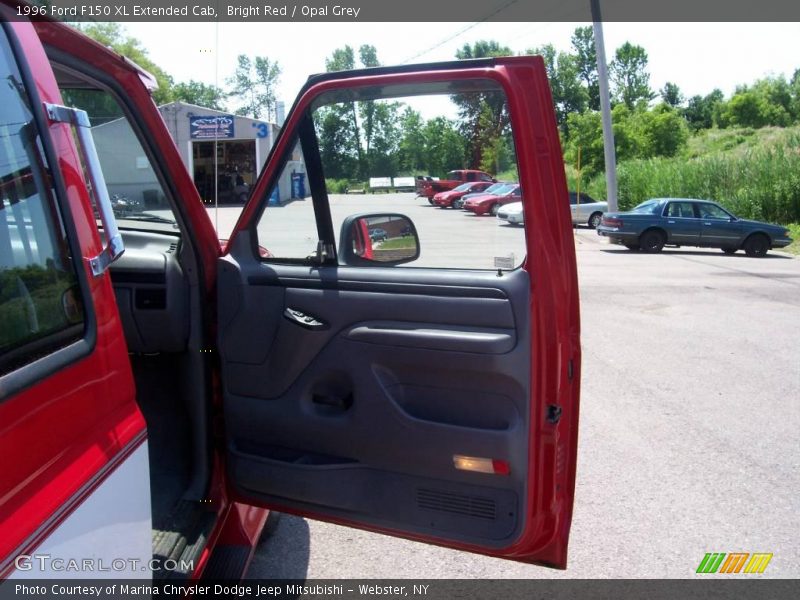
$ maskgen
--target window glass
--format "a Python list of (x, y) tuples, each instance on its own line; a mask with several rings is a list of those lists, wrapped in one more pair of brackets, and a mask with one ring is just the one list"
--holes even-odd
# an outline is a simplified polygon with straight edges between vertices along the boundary
[(126, 228), (157, 231), (175, 231), (176, 219), (150, 161), (142, 145), (118, 101), (106, 90), (62, 86), (61, 92), (66, 105), (87, 111), (92, 127), (92, 133), (114, 212), (120, 228)]
[(30, 102), (4, 36), (0, 34), (0, 74), (6, 83), (0, 86), (0, 375), (52, 351), (53, 345), (62, 346), (81, 336), (84, 317), (76, 276), (68, 248), (62, 222), (56, 206), (48, 166), (42, 151), (38, 130), (30, 110)]
[(695, 218), (694, 209), (694, 204), (690, 202), (671, 202), (668, 207), (667, 212), (667, 217), (680, 218)]
[(633, 208), (631, 212), (643, 214), (656, 214), (659, 210), (659, 203), (655, 201), (647, 201), (640, 204)]
[(704, 203), (700, 203), (698, 206), (700, 212), (701, 218), (712, 219), (721, 219), (728, 220), (731, 215), (717, 205)]
[[(522, 200), (512, 130), (505, 95), (493, 82), (474, 81), (463, 83), (403, 85), (395, 95), (393, 87), (353, 89), (320, 97), (311, 113), (320, 159), (336, 245), (340, 244), (341, 225), (348, 216), (361, 213), (400, 214), (410, 219), (419, 235), (420, 257), (402, 266), (482, 269), (513, 268), (521, 264), (525, 256), (525, 239), (522, 224), (502, 219), (502, 206)], [(257, 225), (258, 242), (275, 260), (312, 261), (320, 241), (302, 153), (298, 144), (270, 192), (267, 207)], [(376, 252), (390, 242), (376, 233), (368, 241)], [(448, 192), (442, 196), (442, 209), (434, 202), (435, 193)], [(380, 189), (371, 187), (371, 182), (381, 182)]]
[(293, 262), (303, 262), (314, 261), (319, 239), (312, 200), (310, 194), (301, 144), (296, 139), (292, 145), (292, 150), (277, 180), (273, 185), (269, 194), (266, 208), (257, 224), (257, 236), (259, 245), (268, 251), (271, 258)]

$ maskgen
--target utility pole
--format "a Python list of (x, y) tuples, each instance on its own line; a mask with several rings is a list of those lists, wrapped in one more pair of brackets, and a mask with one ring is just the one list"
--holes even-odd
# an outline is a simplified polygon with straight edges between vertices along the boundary
[(608, 81), (608, 73), (605, 52), (602, 23), (599, 0), (591, 0), (591, 7), (598, 73), (598, 77), (604, 144), (604, 151), (607, 192), (608, 212), (618, 211), (617, 194), (616, 161), (614, 140), (610, 108), (610, 97)]

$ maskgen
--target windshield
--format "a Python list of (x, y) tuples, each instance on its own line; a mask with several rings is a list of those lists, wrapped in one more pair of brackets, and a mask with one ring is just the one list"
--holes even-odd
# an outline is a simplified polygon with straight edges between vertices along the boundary
[(519, 190), (519, 186), (513, 185), (511, 186), (507, 186), (507, 189), (502, 190), (498, 195), (508, 196), (513, 195), (515, 195)]
[(490, 186), (484, 190), (484, 193), (491, 194), (497, 193), (509, 184), (503, 183), (497, 183)]
[(470, 190), (473, 184), (471, 183), (466, 183), (468, 184), (463, 184), (456, 187), (453, 191), (460, 192), (465, 192)]
[(656, 214), (658, 211), (659, 201), (649, 200), (638, 205), (633, 209), (629, 212), (644, 214)]

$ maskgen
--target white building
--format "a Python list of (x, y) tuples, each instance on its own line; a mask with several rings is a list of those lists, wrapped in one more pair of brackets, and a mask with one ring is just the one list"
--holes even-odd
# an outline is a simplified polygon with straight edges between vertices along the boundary
[[(262, 168), (279, 130), (279, 126), (265, 121), (240, 116), (183, 102), (174, 102), (158, 107), (188, 170), (193, 178), (202, 198), (207, 202), (214, 202), (216, 173), (216, 191), (220, 202), (242, 202), (246, 199)], [(278, 200), (283, 203), (298, 195), (298, 188), (292, 186), (291, 175), (293, 171), (302, 176), (302, 190), (308, 190), (304, 164), (300, 160), (284, 169), (279, 185)]]

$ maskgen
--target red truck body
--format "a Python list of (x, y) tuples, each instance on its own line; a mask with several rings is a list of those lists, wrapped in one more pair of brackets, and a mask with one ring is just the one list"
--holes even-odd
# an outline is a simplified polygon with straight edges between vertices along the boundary
[(454, 170), (447, 173), (447, 179), (434, 179), (430, 177), (418, 176), (416, 182), (416, 193), (418, 197), (424, 197), (428, 199), (429, 203), (433, 204), (433, 198), (437, 193), (451, 190), (464, 183), (481, 181), (493, 183), (497, 181), (491, 175), (479, 170)]
[[(146, 560), (114, 574), (123, 577), (235, 578), (244, 574), (270, 509), (492, 556), (565, 568), (575, 482), (580, 370), (580, 328), (576, 261), (559, 138), (544, 63), (540, 57), (515, 57), (331, 73), (311, 77), (300, 93), (236, 226), (223, 246), (148, 90), (148, 76), (127, 60), (61, 23), (20, 19), (9, 5), (0, 4), (0, 76), (9, 81), (0, 104), (0, 179), (0, 274), (2, 278), (0, 358), (0, 449), (0, 577), (60, 577), (66, 560), (92, 566), (136, 559)], [(337, 251), (320, 162), (313, 142), (304, 147), (321, 247), (330, 251), (317, 262), (283, 261), (263, 251), (253, 234), (295, 142), (313, 135), (310, 112), (321, 101), (367, 90), (470, 88), (477, 82), (499, 89), (507, 96), (528, 218), (525, 263), (513, 271), (430, 268), (398, 269), (369, 263), (368, 234), (349, 243), (367, 266), (353, 266)], [(99, 175), (80, 127), (90, 129), (85, 112), (64, 105), (70, 88), (108, 93), (115, 101), (162, 188), (176, 222), (153, 231), (119, 220), (126, 251), (106, 264), (108, 198), (86, 181)], [(183, 539), (181, 564), (166, 566), (164, 544), (169, 534)], [(457, 171), (439, 186), (492, 177), (479, 171)], [(159, 500), (175, 484), (176, 504), (160, 507)], [(181, 445), (177, 476), (170, 469), (175, 443)], [(482, 413), (478, 422), (463, 410), (465, 401)], [(164, 526), (188, 527), (165, 535)]]

